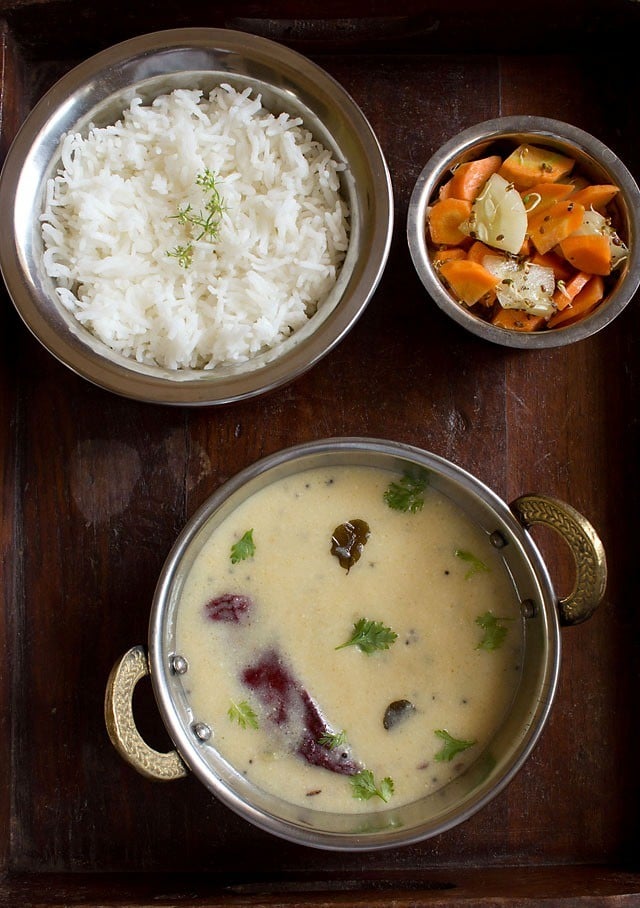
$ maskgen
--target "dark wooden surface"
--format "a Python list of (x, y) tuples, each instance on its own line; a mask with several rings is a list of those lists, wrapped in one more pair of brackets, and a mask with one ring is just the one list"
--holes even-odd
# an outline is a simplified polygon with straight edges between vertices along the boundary
[[(397, 205), (394, 239), (384, 279), (361, 320), (339, 347), (302, 379), (264, 399), (204, 410), (174, 409), (130, 402), (94, 388), (57, 363), (25, 330), (2, 287), (0, 380), (2, 492), (2, 609), (0, 849), (0, 905), (480, 905), (554, 905), (639, 904), (640, 872), (637, 847), (638, 779), (638, 564), (635, 526), (639, 501), (640, 314), (637, 299), (602, 333), (573, 347), (540, 352), (513, 351), (483, 343), (446, 319), (427, 297), (413, 270), (405, 240), (406, 211), (413, 184), (431, 152), (459, 130), (489, 117), (526, 112), (564, 119), (599, 136), (640, 176), (640, 125), (633, 95), (636, 62), (615, 52), (614, 37), (638, 28), (638, 2), (565, 5), (577, 41), (563, 43), (556, 19), (511, 37), (499, 4), (460, 3), (458, 26), (450, 4), (408, 4), (406, 17), (392, 4), (351, 4), (357, 11), (346, 20), (343, 5), (327, 5), (324, 19), (298, 19), (295, 4), (280, 4), (278, 14), (258, 3), (226, 7), (197, 4), (177, 10), (167, 4), (9, 3), (2, 1), (0, 147), (3, 154), (30, 106), (55, 78), (88, 53), (131, 35), (173, 25), (233, 25), (283, 40), (313, 57), (345, 86), (369, 117), (389, 162)], [(508, 501), (529, 490), (548, 493), (571, 503), (595, 523), (609, 555), (610, 579), (605, 601), (589, 623), (563, 632), (562, 674), (552, 715), (532, 758), (503, 794), (464, 825), (420, 845), (369, 855), (310, 851), (258, 832), (216, 802), (194, 778), (164, 785), (146, 781), (121, 761), (107, 739), (101, 712), (106, 679), (113, 662), (132, 645), (145, 642), (153, 586), (170, 547), (188, 517), (221, 482), (256, 459), (290, 444), (332, 435), (367, 435), (409, 442), (443, 455), (475, 474)], [(147, 688), (135, 703), (146, 734), (160, 748), (167, 743)], [(571, 582), (566, 555), (546, 536), (539, 537), (560, 588)]]

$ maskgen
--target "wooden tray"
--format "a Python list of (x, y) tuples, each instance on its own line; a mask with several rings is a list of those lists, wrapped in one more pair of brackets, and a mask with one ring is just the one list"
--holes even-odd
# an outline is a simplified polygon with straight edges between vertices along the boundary
[[(235, 3), (232, 11), (214, 4), (38, 2), (1, 0), (1, 154), (31, 106), (56, 77), (92, 52), (137, 33), (182, 25), (222, 26), (254, 31), (291, 45), (314, 58), (346, 87), (370, 119), (390, 164), (396, 199), (395, 237), (384, 278), (365, 314), (346, 340), (304, 378), (262, 400), (198, 411), (131, 403), (93, 387), (61, 366), (27, 333), (3, 290), (0, 372), (3, 582), (0, 763), (5, 783), (0, 790), (0, 905), (139, 906), (430, 905), (639, 905), (640, 873), (637, 848), (639, 579), (635, 521), (639, 500), (640, 311), (633, 301), (613, 326), (571, 348), (529, 353), (486, 345), (446, 319), (424, 293), (410, 261), (405, 238), (407, 203), (415, 180), (431, 152), (460, 129), (496, 115), (527, 113), (564, 119), (595, 134), (614, 149), (637, 177), (640, 172), (640, 128), (635, 97), (636, 60), (617, 51), (640, 20), (638, 2), (570, 3), (541, 8), (523, 25), (504, 3), (349, 4), (324, 4), (321, 18), (301, 18), (304, 4)], [(370, 855), (312, 851), (259, 832), (216, 802), (194, 778), (166, 785), (146, 781), (121, 761), (107, 739), (102, 712), (105, 683), (113, 662), (133, 644), (145, 642), (151, 597), (163, 560), (186, 519), (221, 482), (261, 456), (291, 444), (334, 434), (384, 437), (426, 447), (476, 474), (507, 501), (529, 491), (547, 492), (574, 505), (598, 527), (609, 557), (610, 579), (605, 601), (589, 623), (563, 632), (562, 678), (550, 720), (527, 766), (494, 802), (458, 828), (419, 845)], [(149, 690), (141, 690), (135, 707), (146, 735), (159, 749), (168, 745)], [(570, 580), (565, 553), (540, 536), (562, 588)]]

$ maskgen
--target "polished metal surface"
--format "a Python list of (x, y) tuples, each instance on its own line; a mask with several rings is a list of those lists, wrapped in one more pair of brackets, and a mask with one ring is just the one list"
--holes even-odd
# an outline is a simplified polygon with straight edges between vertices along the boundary
[(187, 773), (187, 769), (176, 751), (161, 753), (148, 746), (137, 729), (133, 713), (133, 694), (138, 683), (150, 673), (145, 649), (141, 646), (134, 646), (115, 664), (110, 674), (106, 688), (104, 709), (107, 731), (114, 746), (121, 756), (141, 774), (155, 780), (169, 781), (184, 777)]
[(183, 657), (177, 654), (172, 657), (171, 662), (171, 670), (177, 674), (185, 674), (188, 670), (188, 664), (187, 660)]
[[(466, 329), (487, 340), (505, 346), (532, 349), (563, 346), (595, 334), (616, 318), (629, 302), (640, 285), (640, 191), (628, 169), (608, 147), (591, 135), (567, 123), (546, 118), (529, 116), (512, 116), (485, 121), (462, 132), (443, 145), (425, 165), (416, 183), (410, 200), (407, 223), (407, 238), (412, 259), (418, 275), (429, 295), (442, 310)], [(612, 205), (615, 209), (617, 230), (630, 249), (629, 258), (620, 269), (605, 302), (583, 319), (575, 324), (545, 331), (527, 333), (502, 329), (482, 320), (454, 299), (437, 274), (430, 259), (425, 230), (428, 207), (438, 186), (455, 165), (491, 153), (492, 144), (507, 139), (514, 143), (539, 143), (575, 158), (577, 162), (576, 170), (597, 183), (613, 183), (621, 189)]]
[[(419, 841), (442, 832), (470, 817), (498, 794), (521, 767), (537, 741), (549, 713), (555, 692), (560, 662), (559, 605), (541, 554), (517, 515), (483, 483), (449, 461), (412, 446), (367, 438), (334, 438), (288, 448), (255, 463), (221, 486), (190, 520), (167, 558), (157, 586), (151, 613), (149, 636), (149, 667), (160, 713), (182, 759), (211, 792), (230, 808), (259, 827), (289, 840), (320, 848), (352, 851), (385, 848)], [(525, 646), (521, 679), (510, 713), (482, 755), (462, 776), (432, 795), (400, 808), (389, 807), (375, 814), (343, 815), (296, 807), (257, 788), (216, 753), (215, 733), (206, 741), (199, 741), (192, 732), (197, 719), (192, 713), (182, 677), (172, 670), (174, 663), (176, 617), (180, 606), (181, 590), (194, 559), (213, 530), (237, 506), (271, 482), (306, 469), (337, 464), (374, 466), (398, 472), (416, 465), (430, 472), (430, 485), (457, 503), (488, 537), (502, 541), (499, 550), (522, 604)], [(540, 516), (533, 504), (552, 502), (547, 510), (570, 515), (572, 526), (577, 512), (541, 495), (519, 500), (529, 523)], [(580, 514), (578, 525), (597, 541), (595, 531)], [(579, 559), (581, 548), (573, 549)]]
[(607, 567), (604, 547), (591, 525), (582, 515), (569, 505), (546, 496), (525, 495), (512, 502), (511, 507), (523, 526), (530, 527), (536, 524), (544, 524), (556, 530), (568, 545), (575, 561), (576, 577), (573, 590), (569, 595), (560, 599), (558, 605), (561, 622), (565, 625), (579, 624), (590, 617), (598, 606), (604, 594), (607, 580)]
[[(3, 229), (0, 235), (0, 266), (10, 295), (25, 324), (51, 353), (79, 375), (108, 390), (136, 399), (176, 405), (224, 404), (270, 391), (300, 376), (329, 352), (355, 324), (377, 287), (387, 261), (393, 226), (393, 196), (388, 168), (378, 142), (366, 118), (347, 92), (327, 73), (305, 57), (267, 39), (223, 29), (191, 28), (163, 31), (137, 37), (107, 49), (73, 69), (51, 88), (29, 115), (9, 151), (0, 180), (0, 202), (3, 213)], [(143, 365), (114, 353), (85, 330), (58, 301), (52, 279), (44, 273), (39, 215), (42, 211), (46, 181), (57, 172), (61, 136), (69, 131), (86, 132), (91, 122), (101, 127), (115, 121), (136, 95), (148, 103), (158, 95), (179, 88), (211, 89), (221, 82), (257, 89), (269, 110), (303, 117), (305, 126), (347, 166), (342, 175), (342, 189), (351, 211), (350, 247), (335, 287), (306, 326), (272, 351), (257, 356), (246, 364), (207, 370), (169, 370)]]

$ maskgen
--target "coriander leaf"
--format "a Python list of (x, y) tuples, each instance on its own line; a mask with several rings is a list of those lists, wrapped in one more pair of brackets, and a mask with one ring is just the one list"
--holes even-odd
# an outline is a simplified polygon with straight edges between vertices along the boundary
[(465, 579), (470, 579), (475, 573), (490, 572), (490, 568), (483, 562), (470, 552), (457, 549), (455, 552), (455, 556), (471, 565), (465, 575)]
[(256, 713), (246, 701), (243, 701), (238, 704), (232, 702), (227, 713), (230, 720), (235, 721), (244, 729), (249, 726), (257, 730), (258, 726), (258, 721)]
[(423, 508), (424, 502), (423, 493), (427, 487), (429, 479), (426, 469), (415, 473), (405, 472), (400, 480), (391, 482), (384, 494), (384, 499), (390, 508), (406, 512), (415, 513)]
[(204, 209), (196, 213), (190, 203), (178, 208), (176, 214), (171, 216), (189, 231), (192, 240), (183, 246), (177, 246), (166, 254), (170, 256), (177, 258), (181, 267), (188, 268), (193, 262), (193, 242), (197, 242), (205, 238), (209, 240), (216, 240), (222, 220), (222, 216), (226, 209), (224, 202), (216, 185), (216, 180), (214, 175), (208, 168), (196, 176), (196, 185), (202, 189), (204, 193), (208, 193)]
[(215, 182), (215, 177), (211, 170), (205, 167), (205, 170), (197, 175), (196, 180), (197, 185), (216, 193), (218, 192)]
[(167, 256), (177, 258), (180, 266), (186, 269), (192, 264), (193, 256), (193, 247), (191, 243), (184, 246), (177, 246), (172, 250), (167, 251)]
[(389, 777), (385, 777), (381, 782), (379, 786), (379, 795), (383, 801), (388, 802), (393, 794), (394, 792), (394, 784), (393, 780)]
[(495, 616), (491, 611), (487, 611), (484, 615), (479, 615), (474, 622), (484, 630), (484, 634), (480, 642), (476, 648), (488, 651), (498, 649), (503, 643), (509, 629), (499, 622), (507, 619), (502, 619)]
[(185, 225), (189, 224), (191, 220), (192, 214), (192, 208), (191, 204), (187, 204), (184, 208), (177, 208), (177, 214), (173, 216), (180, 224)]
[(361, 618), (353, 625), (353, 634), (349, 640), (335, 648), (336, 650), (356, 645), (363, 653), (370, 654), (377, 650), (387, 650), (396, 639), (398, 635), (391, 628), (384, 626), (382, 622), (369, 620)]
[(365, 769), (350, 778), (353, 797), (362, 800), (368, 800), (376, 796), (382, 799), (383, 801), (388, 802), (394, 791), (394, 785), (393, 781), (390, 777), (386, 777), (381, 781), (380, 786), (376, 784), (373, 774), (370, 770)]
[(441, 762), (449, 762), (459, 753), (473, 746), (477, 742), (456, 739), (450, 735), (447, 731), (443, 730), (437, 730), (433, 733), (442, 739), (444, 743), (440, 751), (435, 754), (435, 760)]
[(253, 538), (253, 528), (244, 533), (241, 539), (231, 546), (231, 562), (235, 564), (252, 556), (255, 554), (256, 548)]
[(338, 748), (346, 743), (346, 731), (344, 730), (338, 733), (332, 733), (328, 732), (323, 734), (318, 740), (318, 744), (328, 747), (332, 750)]

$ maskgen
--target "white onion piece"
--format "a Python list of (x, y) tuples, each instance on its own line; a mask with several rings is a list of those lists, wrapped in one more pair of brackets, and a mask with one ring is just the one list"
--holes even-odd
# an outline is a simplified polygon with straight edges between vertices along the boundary
[(461, 231), (495, 248), (515, 254), (519, 252), (524, 241), (527, 229), (527, 213), (521, 197), (514, 187), (498, 174), (494, 173), (487, 181), (481, 192), (474, 201), (469, 219), (460, 227)]
[(482, 262), (483, 266), (501, 282), (494, 288), (499, 302), (504, 309), (521, 309), (530, 314), (546, 317), (550, 316), (557, 310), (552, 298), (555, 288), (554, 269), (496, 256), (485, 256)]

